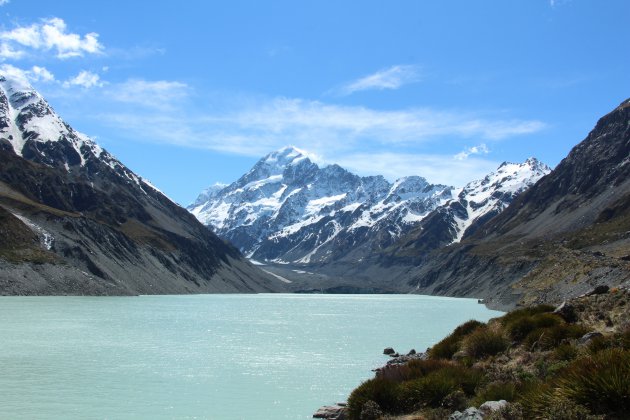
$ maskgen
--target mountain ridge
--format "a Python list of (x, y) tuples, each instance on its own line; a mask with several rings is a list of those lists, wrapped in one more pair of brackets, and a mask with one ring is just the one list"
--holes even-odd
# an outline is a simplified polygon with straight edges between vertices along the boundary
[[(0, 292), (4, 294), (130, 294), (271, 291), (283, 289), (276, 281), (244, 260), (236, 249), (227, 244), (201, 225), (189, 214), (83, 134), (77, 132), (58, 116), (46, 100), (25, 81), (0, 76), (0, 204), (7, 227), (7, 237), (0, 250)], [(30, 239), (24, 234), (27, 230), (35, 234)]]
[[(261, 158), (250, 170), (232, 184), (203, 191), (188, 209), (204, 224), (213, 228), (219, 235), (232, 242), (250, 258), (268, 263), (323, 267), (342, 261), (349, 263), (358, 262), (388, 248), (415, 228), (426, 229), (421, 222), (441, 209), (460, 206), (459, 212), (452, 212), (446, 228), (446, 237), (432, 246), (439, 247), (461, 240), (466, 230), (475, 226), (484, 215), (489, 217), (503, 210), (512, 199), (550, 170), (547, 166), (532, 157), (522, 164), (503, 163), (497, 171), (458, 190), (453, 187), (432, 184), (420, 176), (403, 177), (391, 183), (381, 176), (360, 177), (334, 164), (321, 167), (311, 161), (305, 152), (293, 147), (284, 147)], [(484, 195), (482, 200), (473, 196)]]

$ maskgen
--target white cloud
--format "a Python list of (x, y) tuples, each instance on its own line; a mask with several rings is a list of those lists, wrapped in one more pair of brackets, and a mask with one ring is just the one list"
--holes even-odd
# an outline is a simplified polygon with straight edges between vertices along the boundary
[(485, 143), (483, 143), (477, 146), (470, 147), (455, 155), (453, 159), (460, 160), (467, 160), (470, 155), (483, 154), (488, 154), (489, 150)]
[(383, 111), (357, 106), (342, 106), (298, 99), (277, 98), (270, 101), (223, 115), (206, 116), (207, 124), (227, 130), (234, 130), (241, 134), (246, 133), (255, 133), (259, 136), (279, 138), (285, 142), (295, 138), (312, 141), (336, 143), (340, 141), (350, 143), (367, 139), (383, 144), (418, 144), (446, 136), (467, 138), (472, 137), (494, 140), (498, 140), (516, 135), (532, 133), (540, 130), (545, 126), (541, 121), (501, 120), (482, 118), (476, 116), (424, 108), (392, 111)]
[[(232, 110), (212, 113), (212, 98), (205, 97), (205, 108), (199, 108), (186, 100), (179, 106), (168, 109), (145, 108), (138, 111), (138, 107), (130, 103), (129, 108), (117, 106), (113, 112), (100, 114), (99, 120), (111, 125), (130, 138), (189, 147), (209, 149), (224, 153), (258, 157), (288, 144), (313, 152), (324, 162), (336, 162), (364, 174), (382, 173), (393, 179), (405, 175), (415, 174), (425, 176), (431, 181), (457, 184), (480, 176), (496, 168), (497, 163), (477, 156), (487, 151), (487, 146), (480, 145), (466, 150), (467, 159), (455, 159), (452, 150), (472, 141), (492, 141), (538, 132), (545, 127), (544, 123), (534, 120), (502, 119), (462, 112), (441, 111), (433, 109), (407, 109), (395, 111), (385, 111), (355, 106), (343, 106), (298, 99), (277, 98), (260, 101), (250, 101), (216, 108)], [(120, 86), (109, 85), (109, 95), (120, 90)], [(434, 150), (438, 147), (444, 154), (426, 154), (425, 150)], [(127, 99), (140, 101), (135, 95), (145, 90), (139, 89)], [(179, 87), (176, 82), (167, 82), (164, 86)], [(139, 84), (135, 81), (133, 86), (144, 86), (153, 82)]]
[(22, 84), (24, 88), (28, 88), (31, 82), (44, 82), (46, 83), (55, 82), (55, 77), (46, 67), (34, 66), (29, 70), (24, 70), (8, 64), (2, 64), (0, 67), (0, 74), (6, 75), (8, 77), (17, 81)]
[(20, 26), (8, 31), (0, 31), (0, 39), (2, 43), (0, 50), (4, 52), (0, 57), (11, 58), (19, 58), (25, 55), (28, 49), (35, 51), (54, 51), (58, 58), (65, 58), (81, 56), (85, 54), (97, 54), (102, 52), (103, 47), (99, 42), (97, 33), (88, 33), (82, 36), (74, 33), (68, 33), (66, 24), (61, 18), (49, 18), (28, 26)]
[(173, 81), (149, 81), (136, 79), (132, 79), (120, 84), (114, 85), (108, 92), (108, 96), (115, 101), (140, 105), (151, 108), (155, 108), (170, 109), (174, 103), (188, 96), (189, 92), (189, 87), (184, 83)]
[(404, 176), (415, 175), (423, 176), (430, 182), (461, 187), (472, 180), (480, 179), (498, 167), (500, 163), (494, 161), (476, 158), (463, 161), (453, 159), (451, 155), (399, 153), (387, 152), (383, 153), (356, 153), (333, 159), (335, 163), (360, 175), (382, 175), (391, 180)]
[(0, 0), (0, 6), (2, 6), (8, 4), (10, 0)]
[(19, 59), (21, 58), (26, 54), (22, 51), (13, 49), (9, 44), (4, 42), (0, 42), (0, 60), (9, 59)]
[(342, 86), (338, 92), (346, 96), (358, 91), (371, 90), (397, 89), (406, 84), (418, 81), (420, 78), (419, 70), (416, 66), (408, 65), (396, 65), (389, 68), (381, 70), (373, 74), (366, 76)]
[(87, 89), (94, 87), (101, 87), (105, 84), (101, 80), (99, 75), (86, 70), (82, 70), (79, 74), (63, 83), (64, 87), (78, 86)]
[(37, 66), (33, 66), (31, 71), (30, 72), (32, 75), (32, 80), (35, 81), (51, 82), (55, 81), (55, 78), (53, 74), (48, 70), (44, 67)]

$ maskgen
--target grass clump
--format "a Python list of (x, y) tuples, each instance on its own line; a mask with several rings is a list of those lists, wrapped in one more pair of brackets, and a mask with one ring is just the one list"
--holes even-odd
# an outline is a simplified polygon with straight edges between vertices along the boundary
[(436, 344), (429, 350), (429, 357), (436, 359), (451, 359), (455, 353), (457, 353), (461, 348), (461, 343), (464, 337), (465, 337), (477, 328), (485, 325), (484, 323), (474, 320), (469, 320), (455, 329), (451, 334)]
[(502, 325), (506, 326), (521, 318), (526, 317), (530, 317), (537, 314), (544, 313), (550, 313), (554, 311), (554, 307), (549, 305), (536, 305), (538, 306), (529, 307), (515, 310), (508, 313), (501, 317), (500, 321)]
[(370, 401), (376, 404), (384, 413), (395, 414), (413, 411), (424, 408), (439, 408), (445, 405), (453, 405), (454, 396), (459, 392), (466, 399), (474, 395), (475, 390), (484, 376), (480, 370), (467, 367), (454, 362), (442, 360), (417, 360), (409, 363), (408, 369), (387, 369), (381, 372), (376, 378), (366, 381), (353, 391), (348, 400), (349, 419), (359, 419), (366, 403)]
[(549, 328), (559, 325), (563, 322), (559, 316), (549, 313), (539, 313), (532, 315), (526, 315), (515, 319), (505, 325), (506, 332), (512, 340), (518, 343), (522, 342), (531, 332), (538, 329)]
[(376, 403), (381, 410), (391, 413), (398, 413), (400, 409), (399, 400), (399, 384), (395, 382), (380, 378), (374, 378), (364, 382), (352, 392), (348, 399), (347, 406), (350, 419), (360, 419), (361, 413), (365, 404), (369, 401)]
[(557, 394), (591, 409), (592, 413), (599, 414), (613, 413), (619, 415), (630, 412), (630, 351), (618, 348), (602, 350), (594, 355), (574, 361), (566, 370), (558, 381)]
[(495, 355), (507, 349), (509, 343), (501, 331), (496, 331), (484, 326), (477, 329), (464, 338), (462, 345), (468, 356), (478, 359)]
[(514, 401), (518, 395), (518, 391), (517, 383), (513, 381), (512, 382), (498, 381), (496, 382), (491, 382), (477, 392), (474, 400), (473, 401), (473, 405), (478, 406), (487, 401), (494, 401), (505, 400), (509, 402)]
[(537, 328), (530, 332), (524, 340), (524, 344), (531, 349), (536, 348), (540, 350), (549, 350), (559, 345), (566, 340), (576, 339), (581, 337), (589, 331), (583, 325), (562, 323), (551, 327)]

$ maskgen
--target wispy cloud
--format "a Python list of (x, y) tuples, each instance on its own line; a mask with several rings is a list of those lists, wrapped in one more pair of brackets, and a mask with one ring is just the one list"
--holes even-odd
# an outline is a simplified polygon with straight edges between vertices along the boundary
[(479, 179), (497, 168), (500, 163), (490, 160), (477, 158), (465, 160), (455, 160), (452, 156), (437, 154), (424, 154), (384, 152), (385, 153), (366, 153), (350, 154), (340, 157), (331, 159), (331, 160), (352, 171), (362, 175), (371, 175), (380, 174), (391, 180), (410, 175), (419, 175), (424, 177), (432, 183), (439, 183), (456, 186), (462, 186), (474, 179)]
[(10, 0), (0, 0), (0, 6), (2, 6), (8, 4)]
[(471, 155), (475, 155), (488, 154), (489, 150), (485, 143), (480, 144), (480, 145), (467, 148), (454, 156), (454, 159), (459, 160), (466, 160)]
[(384, 69), (380, 70), (375, 73), (365, 76), (342, 86), (337, 92), (342, 95), (349, 95), (359, 91), (371, 90), (398, 89), (404, 85), (420, 80), (420, 74), (418, 66), (408, 65), (397, 65)]
[(4, 75), (21, 83), (26, 86), (30, 85), (33, 82), (56, 82), (55, 77), (46, 67), (34, 66), (30, 69), (23, 69), (7, 64), (2, 64), (0, 67), (0, 74)]
[[(213, 104), (199, 109), (185, 98), (182, 105), (161, 110), (152, 107), (149, 99), (141, 100), (146, 106), (143, 111), (135, 107), (133, 113), (119, 107), (114, 111), (101, 114), (98, 119), (105, 122), (130, 138), (176, 145), (214, 150), (218, 152), (257, 157), (289, 144), (311, 151), (326, 162), (336, 162), (365, 174), (383, 173), (392, 178), (412, 174), (427, 176), (431, 181), (455, 184), (462, 180), (470, 180), (472, 175), (481, 175), (498, 166), (494, 162), (469, 155), (483, 153), (483, 146), (466, 149), (467, 159), (456, 159), (452, 152), (441, 155), (423, 153), (439, 144), (447, 150), (472, 140), (494, 141), (537, 132), (545, 128), (545, 123), (535, 120), (501, 119), (461, 112), (451, 112), (426, 108), (386, 111), (355, 106), (344, 106), (300, 99), (273, 98), (230, 105), (231, 111), (212, 112)], [(186, 87), (170, 81), (166, 86), (178, 89)], [(118, 86), (110, 85), (107, 90), (118, 90)], [(183, 100), (175, 94), (174, 101)], [(229, 108), (223, 104), (218, 109)], [(371, 153), (356, 153), (367, 150)]]
[(80, 71), (77, 75), (64, 81), (58, 80), (53, 73), (44, 67), (34, 65), (29, 69), (22, 69), (9, 64), (2, 64), (0, 67), (0, 73), (17, 80), (23, 84), (25, 88), (32, 83), (42, 83), (51, 84), (62, 87), (66, 89), (74, 87), (79, 87), (85, 89), (89, 89), (95, 87), (102, 87), (107, 83), (102, 80), (98, 74), (85, 70)]
[(99, 75), (90, 71), (82, 70), (80, 73), (64, 82), (63, 85), (65, 87), (78, 86), (87, 89), (94, 87), (100, 87), (104, 86), (104, 82), (101, 80)]
[(86, 54), (98, 54), (102, 52), (103, 47), (98, 40), (98, 34), (93, 32), (84, 35), (68, 32), (66, 24), (63, 19), (54, 17), (41, 20), (41, 22), (26, 26), (18, 26), (10, 30), (0, 32), (0, 58), (10, 58), (14, 59), (21, 58), (30, 52), (52, 51), (59, 59), (82, 56)]
[(134, 79), (121, 83), (112, 85), (106, 94), (114, 101), (139, 105), (150, 108), (166, 109), (170, 109), (175, 103), (188, 96), (189, 92), (189, 88), (187, 84), (181, 82), (160, 80), (156, 81), (150, 81), (139, 79)]

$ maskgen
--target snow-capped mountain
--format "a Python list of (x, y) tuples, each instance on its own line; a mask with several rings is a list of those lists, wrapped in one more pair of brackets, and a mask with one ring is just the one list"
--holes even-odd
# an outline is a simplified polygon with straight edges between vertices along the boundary
[(552, 171), (549, 167), (535, 158), (530, 158), (521, 164), (504, 162), (495, 171), (490, 173), (483, 178), (469, 183), (459, 191), (455, 191), (453, 199), (438, 208), (407, 233), (395, 246), (401, 248), (412, 248), (424, 254), (443, 246), (458, 242), (476, 232), (484, 223), (500, 213), (519, 195), (532, 186), (541, 178)]
[(429, 217), (438, 222), (436, 215), (449, 215), (448, 220), (439, 220), (441, 232), (447, 238), (439, 241), (440, 246), (459, 241), (465, 233), (505, 208), (513, 198), (548, 172), (549, 168), (532, 158), (521, 164), (502, 164), (497, 171), (458, 190), (448, 186), (429, 184), (424, 178), (416, 176), (405, 177), (391, 183), (381, 176), (360, 177), (336, 165), (320, 167), (309, 158), (307, 153), (293, 147), (287, 147), (270, 154), (258, 161), (251, 170), (229, 186), (214, 186), (204, 191), (188, 209), (203, 223), (237, 246), (252, 259), (281, 263), (314, 264), (328, 263), (342, 259), (358, 261), (375, 251), (385, 249), (419, 228), (421, 232), (434, 230), (424, 222)]
[(67, 171), (83, 169), (83, 173), (89, 176), (95, 175), (97, 165), (104, 163), (109, 166), (113, 171), (127, 182), (131, 182), (137, 185), (144, 191), (148, 188), (156, 190), (149, 182), (140, 178), (87, 136), (75, 130), (59, 117), (45, 99), (24, 80), (17, 78), (10, 79), (0, 75), (0, 149), (11, 150), (17, 155), (31, 161), (54, 167), (63, 168)]
[(466, 185), (458, 195), (456, 200), (448, 204), (450, 208), (458, 207), (454, 215), (454, 229), (458, 233), (452, 242), (459, 242), (464, 236), (472, 234), (477, 227), (501, 212), (512, 202), (514, 198), (533, 185), (541, 178), (551, 172), (551, 168), (533, 157), (520, 164), (504, 162), (498, 168), (496, 172), (492, 172), (482, 179), (473, 181)]
[(236, 249), (226, 244), (189, 214), (87, 137), (75, 130), (60, 118), (44, 98), (30, 86), (24, 78), (14, 74), (0, 74), (0, 228), (0, 294), (128, 294), (225, 292), (278, 290), (271, 279), (262, 272), (244, 261)]
[[(199, 199), (188, 208), (201, 222), (211, 227), (221, 236), (231, 241), (251, 258), (279, 262), (315, 263), (329, 261), (370, 239), (378, 237), (378, 246), (386, 246), (410, 225), (414, 224), (438, 206), (452, 198), (452, 187), (430, 184), (422, 177), (407, 177), (391, 183), (381, 176), (361, 177), (351, 173), (337, 165), (320, 167), (311, 160), (305, 152), (293, 147), (287, 147), (267, 155), (255, 164), (253, 168), (234, 183), (212, 193), (208, 200)], [(200, 198), (209, 194), (205, 191)]]

